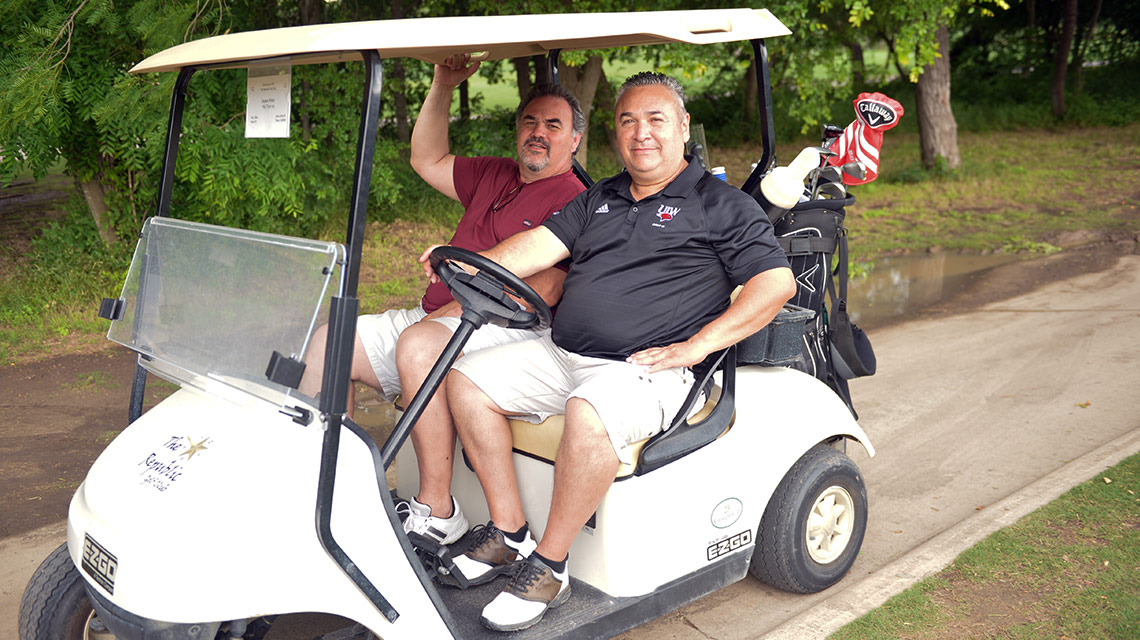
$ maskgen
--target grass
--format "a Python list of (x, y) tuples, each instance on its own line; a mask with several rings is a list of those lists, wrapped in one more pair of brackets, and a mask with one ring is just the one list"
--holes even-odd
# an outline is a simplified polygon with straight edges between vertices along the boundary
[(961, 554), (949, 567), (889, 600), (882, 606), (830, 636), (831, 640), (982, 638), (1036, 639), (1041, 638), (1119, 639), (1140, 637), (1140, 504), (1140, 455), (1136, 455), (1074, 488), (1061, 497)]
[[(850, 188), (857, 200), (846, 219), (852, 253), (858, 260), (936, 248), (976, 253), (1007, 252), (1047, 253), (1055, 250), (1056, 239), (1067, 232), (1086, 230), (1140, 232), (1140, 173), (1134, 169), (1140, 154), (1140, 124), (1128, 126), (1042, 131), (963, 133), (958, 137), (963, 166), (955, 172), (922, 170), (917, 134), (888, 132), (885, 138), (880, 176), (875, 182)], [(727, 151), (714, 149), (711, 162), (727, 166), (730, 182), (741, 184), (759, 153), (758, 147)], [(812, 140), (777, 146), (777, 158), (783, 164)]]
[(105, 372), (100, 370), (88, 372), (79, 374), (74, 382), (70, 383), (64, 383), (63, 387), (67, 389), (76, 391), (96, 388), (111, 389), (116, 389), (121, 385)]

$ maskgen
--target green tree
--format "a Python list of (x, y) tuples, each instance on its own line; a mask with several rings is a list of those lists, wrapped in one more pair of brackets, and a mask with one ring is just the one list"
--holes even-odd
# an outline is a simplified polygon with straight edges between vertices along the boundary
[[(852, 20), (857, 24), (866, 22), (871, 32), (880, 34), (891, 48), (901, 73), (904, 61), (910, 61), (909, 79), (916, 84), (915, 94), (916, 112), (919, 128), (922, 163), (929, 168), (942, 165), (953, 170), (961, 164), (957, 141), (957, 125), (951, 106), (950, 28), (960, 14), (976, 13), (987, 17), (993, 15), (992, 7), (1008, 9), (1005, 0), (908, 0), (904, 2), (881, 0), (872, 0), (858, 11), (852, 10)], [(849, 6), (860, 7), (858, 0), (847, 0)]]
[[(0, 55), (0, 179), (6, 181), (27, 170), (39, 177), (61, 162), (83, 192), (98, 231), (107, 245), (135, 232), (156, 201), (168, 109), (176, 73), (130, 76), (129, 69), (148, 55), (187, 40), (221, 33), (291, 25), (316, 19), (336, 20), (362, 17), (357, 6), (284, 3), (226, 2), (219, 0), (10, 0), (12, 15), (0, 25), (0, 39), (10, 44)], [(226, 70), (195, 73), (188, 95), (172, 206), (181, 218), (284, 233), (316, 234), (347, 213), (347, 199), (360, 103), (361, 65), (349, 64), (294, 67), (293, 134), (288, 140), (244, 140), (245, 72)], [(405, 148), (385, 135), (378, 145), (371, 196), (374, 206), (392, 203), (418, 184), (398, 155)], [(415, 86), (405, 78), (401, 89), (414, 96)]]
[[(19, 172), (29, 170), (39, 178), (61, 160), (84, 194), (99, 233), (107, 245), (116, 242), (115, 220), (146, 206), (139, 198), (147, 192), (140, 180), (155, 161), (146, 139), (149, 132), (162, 126), (153, 113), (141, 119), (120, 118), (102, 111), (109, 100), (115, 100), (115, 84), (145, 51), (172, 45), (186, 38), (212, 33), (222, 28), (221, 3), (172, 3), (153, 0), (114, 3), (109, 0), (83, 0), (79, 2), (12, 0), (5, 20), (0, 25), (0, 40), (8, 45), (0, 61), (0, 85), (6, 88), (0, 96), (0, 179), (9, 180)], [(153, 102), (145, 88), (136, 97)]]

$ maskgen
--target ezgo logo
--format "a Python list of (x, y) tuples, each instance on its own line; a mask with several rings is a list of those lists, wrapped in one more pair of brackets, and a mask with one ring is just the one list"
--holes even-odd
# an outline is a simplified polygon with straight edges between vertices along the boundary
[(715, 543), (711, 545), (707, 548), (707, 559), (711, 561), (719, 557), (741, 548), (752, 542), (752, 531), (748, 529), (726, 539)]
[(117, 558), (93, 539), (90, 535), (85, 533), (85, 537), (81, 564), (84, 571), (109, 593), (113, 595), (115, 578), (117, 570)]

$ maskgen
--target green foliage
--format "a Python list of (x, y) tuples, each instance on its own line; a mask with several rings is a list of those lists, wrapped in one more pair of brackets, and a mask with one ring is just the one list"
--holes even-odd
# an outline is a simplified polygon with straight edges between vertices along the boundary
[(1063, 249), (1047, 242), (1034, 241), (1021, 236), (1015, 236), (1007, 241), (1001, 248), (1001, 252), (1006, 253), (1025, 253), (1045, 255), (1049, 255), (1060, 252)]
[[(0, 149), (20, 151), (0, 154), (0, 182), (26, 172), (41, 176), (61, 159), (70, 175), (100, 183), (105, 195), (108, 222), (120, 237), (131, 237), (156, 203), (168, 109), (176, 74), (133, 76), (127, 70), (147, 55), (180, 42), (234, 27), (234, 16), (224, 3), (183, 0), (85, 0), (75, 8), (58, 0), (17, 4), (20, 19), (0, 24), (0, 38), (17, 44), (0, 55), (0, 82), (11, 88), (0, 95)], [(244, 71), (197, 72), (189, 86), (171, 211), (186, 219), (266, 231), (318, 235), (346, 218), (361, 103), (361, 64), (301, 66), (293, 69), (293, 121), (290, 139), (247, 141), (244, 137), (245, 75)], [(385, 134), (377, 144), (370, 195), (372, 206), (388, 209), (412, 190), (427, 188), (406, 168), (406, 146)], [(428, 76), (426, 65), (409, 62), (398, 87), (413, 100), (425, 95)], [(237, 27), (278, 26), (294, 16), (252, 11), (251, 6), (240, 2), (234, 12), (244, 22)], [(387, 99), (385, 115), (390, 123), (393, 101)]]
[(454, 153), (467, 156), (500, 156), (511, 157), (516, 154), (515, 139), (514, 108), (497, 108), (466, 121), (457, 121), (450, 128), (451, 146)]

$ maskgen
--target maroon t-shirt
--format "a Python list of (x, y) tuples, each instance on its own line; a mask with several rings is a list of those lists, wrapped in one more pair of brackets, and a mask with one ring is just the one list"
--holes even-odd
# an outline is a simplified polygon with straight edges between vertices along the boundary
[[(448, 244), (474, 251), (488, 250), (513, 234), (541, 225), (552, 213), (559, 210), (585, 188), (579, 179), (570, 171), (530, 183), (522, 183), (515, 160), (496, 157), (477, 157), (469, 158), (456, 156), (453, 169), (453, 180), (459, 199), (465, 210), (454, 234)], [(443, 283), (436, 283), (428, 287), (421, 301), (424, 311), (431, 312), (452, 301), (452, 296)]]

